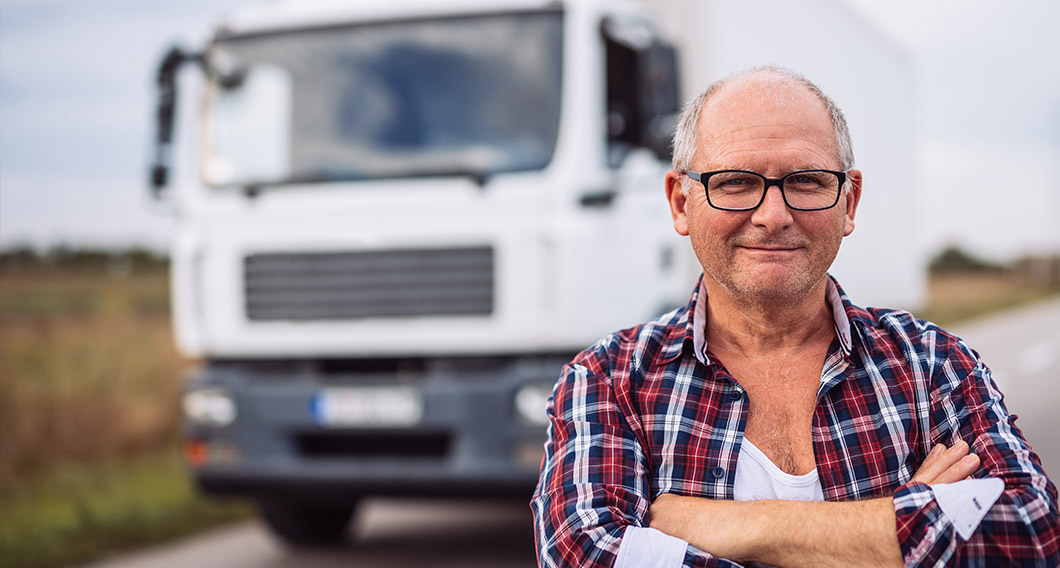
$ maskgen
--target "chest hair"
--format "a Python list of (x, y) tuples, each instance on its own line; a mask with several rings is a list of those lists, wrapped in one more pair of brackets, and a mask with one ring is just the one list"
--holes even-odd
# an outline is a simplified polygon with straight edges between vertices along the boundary
[(811, 471), (816, 465), (812, 444), (811, 428), (824, 355), (816, 353), (789, 359), (775, 359), (768, 361), (734, 361), (737, 365), (727, 368), (737, 381), (746, 389), (750, 404), (745, 436), (782, 470), (793, 475), (802, 475)]

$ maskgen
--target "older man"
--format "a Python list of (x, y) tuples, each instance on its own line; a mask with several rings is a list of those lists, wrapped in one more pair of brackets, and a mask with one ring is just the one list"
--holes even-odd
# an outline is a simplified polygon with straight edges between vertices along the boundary
[[(646, 324), (608, 336), (576, 357), (563, 371), (549, 408), (551, 421), (540, 483), (533, 502), (540, 565), (549, 566), (731, 566), (745, 561), (790, 566), (993, 566), (1010, 564), (1054, 567), (1060, 564), (1057, 493), (1007, 411), (986, 366), (963, 341), (903, 311), (857, 308), (827, 273), (843, 238), (851, 233), (862, 189), (862, 173), (854, 168), (849, 134), (841, 110), (812, 83), (789, 70), (757, 67), (714, 84), (687, 106), (675, 136), (674, 169), (667, 173), (665, 185), (676, 232), (687, 236), (705, 272), (686, 306)], [(865, 270), (887, 270), (866, 260)]]

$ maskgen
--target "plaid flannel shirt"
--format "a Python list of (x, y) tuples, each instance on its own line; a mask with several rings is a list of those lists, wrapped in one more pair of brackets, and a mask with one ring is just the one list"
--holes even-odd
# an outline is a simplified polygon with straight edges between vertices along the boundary
[[(1002, 402), (1002, 396), (977, 354), (958, 338), (903, 311), (859, 308), (851, 304), (834, 279), (829, 291), (838, 331), (824, 363), (812, 425), (812, 443), (826, 501), (841, 501), (893, 496), (897, 518), (897, 534), (907, 566), (1060, 566), (1057, 492)], [(646, 324), (609, 335), (565, 366), (548, 407), (550, 422), (540, 481), (532, 502), (539, 562), (543, 566), (613, 566), (626, 527), (647, 527), (650, 502), (662, 493), (732, 500), (737, 459), (749, 410), (747, 395), (719, 361), (711, 359), (703, 344), (697, 357), (693, 322), (701, 291), (698, 285), (688, 305)], [(963, 438), (983, 462), (975, 476), (1003, 479), (1005, 489), (967, 540), (961, 537), (927, 485), (909, 482), (931, 448), (938, 443), (952, 444)], [(688, 544), (684, 566), (737, 566)]]

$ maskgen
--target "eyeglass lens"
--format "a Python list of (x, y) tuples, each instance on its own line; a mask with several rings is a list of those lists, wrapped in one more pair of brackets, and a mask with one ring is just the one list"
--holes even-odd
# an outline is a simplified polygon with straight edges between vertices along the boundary
[[(747, 209), (754, 208), (761, 202), (766, 183), (765, 177), (753, 172), (729, 171), (712, 173), (705, 183), (710, 203), (716, 207), (731, 209)], [(840, 186), (840, 180), (834, 173), (826, 171), (804, 171), (790, 173), (781, 180), (785, 200), (790, 207), (798, 209), (815, 209), (831, 207), (836, 201)]]

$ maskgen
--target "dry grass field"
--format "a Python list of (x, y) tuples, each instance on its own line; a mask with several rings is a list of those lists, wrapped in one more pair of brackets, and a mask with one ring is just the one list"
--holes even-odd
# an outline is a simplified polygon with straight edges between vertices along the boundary
[(188, 480), (176, 447), (182, 370), (195, 363), (182, 358), (174, 347), (170, 329), (167, 278), (164, 270), (112, 276), (103, 271), (11, 270), (0, 272), (0, 567), (45, 568), (81, 562), (113, 550), (164, 540), (216, 522), (247, 515), (244, 507), (216, 504), (196, 494)]
[(1056, 286), (1035, 284), (1022, 277), (1000, 272), (976, 272), (970, 273), (934, 273), (928, 280), (927, 301), (928, 305), (922, 310), (917, 310), (917, 315), (945, 326), (956, 322), (970, 319), (1060, 293)]
[(134, 455), (161, 448), (173, 441), (179, 417), (177, 405), (180, 369), (188, 364), (175, 351), (169, 327), (167, 281), (164, 272), (118, 278), (87, 274), (41, 273), (0, 276), (0, 432), (0, 480), (42, 469), (58, 463)]

